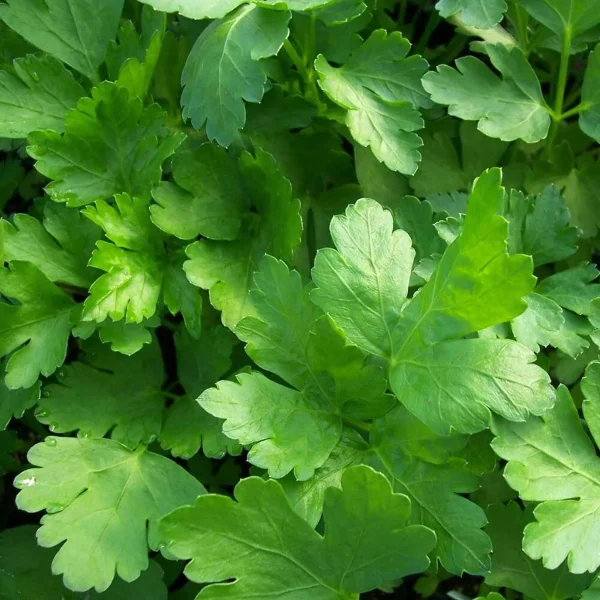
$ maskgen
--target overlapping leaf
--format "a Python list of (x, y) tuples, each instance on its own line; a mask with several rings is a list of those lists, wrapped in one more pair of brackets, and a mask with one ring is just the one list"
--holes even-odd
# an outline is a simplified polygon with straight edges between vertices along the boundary
[[(407, 524), (410, 512), (410, 501), (403, 494), (394, 494), (385, 478), (365, 466), (349, 468), (342, 476), (342, 490), (330, 488), (325, 497), (325, 534), (321, 536), (293, 510), (278, 482), (251, 478), (238, 483), (235, 493), (237, 502), (224, 496), (208, 495), (198, 499), (194, 507), (179, 509), (161, 521), (160, 536), (171, 553), (180, 559), (191, 559), (184, 571), (193, 582), (212, 583), (201, 592), (207, 598), (219, 598), (228, 593), (243, 597), (259, 596), (264, 599), (307, 594), (318, 600), (329, 600), (356, 596), (402, 576), (424, 570), (430, 562), (426, 556), (435, 543), (435, 535), (426, 527)], [(274, 573), (285, 573), (285, 577), (272, 577)], [(234, 583), (217, 583), (232, 579)]]
[[(551, 407), (553, 395), (547, 374), (532, 363), (536, 357), (526, 348), (509, 340), (456, 339), (519, 315), (526, 306), (522, 299), (533, 287), (531, 259), (524, 255), (507, 255), (507, 222), (495, 213), (500, 209), (503, 198), (499, 172), (492, 169), (475, 182), (462, 232), (445, 252), (430, 280), (404, 308), (413, 254), (407, 236), (401, 232), (392, 233), (390, 217), (373, 201), (363, 201), (348, 209), (346, 217), (337, 217), (332, 223), (332, 232), (338, 251), (324, 249), (318, 253), (312, 275), (318, 287), (311, 295), (317, 304), (332, 315), (351, 341), (366, 351), (391, 360), (390, 382), (394, 393), (407, 408), (438, 433), (448, 434), (452, 428), (465, 433), (473, 433), (489, 426), (490, 410), (516, 421), (523, 421), (529, 413), (540, 414)], [(379, 264), (388, 265), (398, 239), (405, 239), (403, 249), (396, 252), (404, 267), (379, 268)], [(386, 292), (385, 284), (404, 273), (404, 283)]]
[(112, 83), (105, 82), (92, 90), (92, 97), (80, 99), (76, 107), (67, 114), (64, 135), (51, 131), (36, 131), (29, 136), (28, 152), (36, 161), (36, 169), (53, 181), (45, 188), (52, 199), (59, 202), (66, 202), (71, 206), (82, 206), (98, 200), (105, 200), (120, 192), (147, 198), (150, 194), (150, 190), (160, 179), (163, 161), (173, 154), (184, 138), (183, 134), (170, 132), (165, 126), (165, 115), (156, 103), (145, 108), (139, 98), (131, 98), (127, 90)]
[(254, 444), (247, 459), (257, 466), (267, 469), (272, 477), (281, 478), (293, 469), (298, 480), (308, 479), (326, 460), (342, 435), (343, 418), (370, 418), (386, 411), (391, 399), (384, 395), (385, 383), (381, 369), (373, 366), (363, 366), (364, 357), (355, 347), (347, 346), (343, 335), (309, 301), (298, 272), (289, 271), (285, 264), (267, 256), (255, 278), (257, 289), (253, 294), (253, 303), (258, 317), (245, 318), (236, 329), (238, 336), (248, 343), (247, 352), (259, 366), (277, 375), (294, 388), (283, 386), (257, 372), (237, 375), (237, 382), (223, 381), (201, 395), (198, 401), (202, 407), (214, 416), (224, 419), (223, 432), (243, 444)]
[(211, 303), (222, 312), (222, 323), (232, 329), (244, 317), (253, 313), (252, 303), (247, 293), (252, 286), (252, 276), (264, 254), (268, 253), (291, 262), (295, 250), (300, 243), (302, 231), (302, 222), (299, 212), (300, 206), (298, 200), (293, 200), (291, 185), (281, 174), (273, 157), (258, 149), (255, 157), (246, 152), (240, 157), (239, 168), (243, 182), (255, 209), (251, 218), (235, 241), (229, 242), (204, 239), (189, 246), (186, 250), (189, 260), (183, 265), (189, 281), (201, 288), (209, 290)]
[(111, 438), (133, 449), (140, 443), (148, 444), (159, 436), (163, 420), (164, 400), (161, 389), (165, 376), (160, 349), (156, 343), (146, 347), (127, 359), (96, 340), (91, 340), (84, 345), (84, 352), (79, 360), (63, 367), (58, 382), (45, 386), (45, 393), (36, 412), (37, 419), (51, 427), (54, 432), (61, 433), (77, 431), (85, 438), (100, 438), (110, 432)]
[[(582, 427), (579, 416), (567, 389), (563, 386), (558, 390), (556, 407), (541, 418), (531, 418), (525, 423), (498, 422), (495, 431), (497, 438), (493, 444), (494, 450), (508, 462), (505, 472), (506, 479), (525, 501), (541, 502), (534, 512), (536, 520), (526, 527), (523, 543), (524, 550), (532, 559), (542, 559), (545, 568), (556, 569), (567, 559), (568, 570), (574, 573), (594, 572), (600, 564), (600, 555), (598, 551), (600, 464), (594, 446)], [(600, 435), (598, 401), (599, 364), (595, 362), (588, 367), (583, 387), (586, 398), (583, 407), (584, 415), (594, 438)]]
[(108, 44), (116, 35), (124, 0), (106, 0), (99, 2), (92, 0), (80, 0), (76, 3), (65, 0), (45, 0), (41, 2), (34, 0), (11, 0), (0, 7), (0, 18), (12, 29), (32, 44), (63, 61), (95, 82), (99, 81), (98, 67), (103, 62)]

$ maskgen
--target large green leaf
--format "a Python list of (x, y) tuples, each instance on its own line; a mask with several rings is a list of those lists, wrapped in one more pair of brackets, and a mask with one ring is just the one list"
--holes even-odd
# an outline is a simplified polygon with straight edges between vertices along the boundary
[[(342, 490), (330, 488), (326, 493), (324, 510), (326, 529), (324, 536), (320, 535), (292, 509), (281, 486), (276, 482), (253, 478), (241, 481), (234, 492), (237, 502), (224, 496), (208, 495), (198, 499), (194, 507), (179, 509), (161, 521), (160, 537), (172, 554), (180, 559), (192, 559), (185, 569), (186, 576), (193, 581), (214, 584), (203, 589), (202, 596), (209, 599), (228, 596), (272, 598), (309, 596), (317, 600), (335, 600), (350, 599), (390, 581), (425, 569), (430, 564), (426, 556), (435, 543), (435, 535), (426, 527), (407, 524), (410, 513), (410, 501), (403, 494), (394, 494), (383, 476), (363, 466), (349, 468), (342, 477)], [(234, 578), (234, 583), (215, 583)]]
[(332, 315), (350, 341), (370, 353), (385, 357), (396, 355), (400, 342), (397, 333), (403, 307), (407, 297), (409, 281), (415, 255), (410, 238), (404, 231), (393, 231), (393, 219), (391, 214), (373, 200), (362, 199), (346, 209), (345, 215), (334, 217), (331, 223), (331, 234), (337, 250), (327, 248), (319, 250), (312, 273), (313, 279), (317, 287), (311, 294), (312, 300), (326, 312)]
[(17, 507), (28, 512), (48, 511), (37, 534), (38, 543), (45, 548), (62, 544), (52, 563), (52, 573), (62, 574), (66, 587), (75, 591), (86, 591), (93, 587), (99, 592), (107, 590), (116, 575), (128, 582), (135, 581), (148, 566), (148, 549), (158, 550), (157, 521), (179, 506), (190, 504), (205, 491), (202, 485), (180, 466), (166, 458), (149, 452), (142, 446), (133, 452), (115, 441), (48, 437), (29, 451), (28, 460), (35, 467), (20, 474), (14, 484), (21, 490), (17, 497)]
[(510, 49), (503, 45), (486, 44), (485, 48), (494, 66), (502, 75), (502, 80), (480, 60), (470, 55), (456, 60), (456, 70), (444, 64), (438, 66), (437, 71), (428, 73), (423, 77), (423, 86), (434, 102), (448, 106), (449, 114), (467, 120), (478, 121), (478, 128), (486, 135), (506, 141), (521, 139), (532, 144), (546, 137), (551, 123), (550, 110), (544, 100), (540, 84), (534, 70), (518, 47)]
[(228, 147), (239, 135), (239, 130), (245, 125), (246, 115), (244, 101), (257, 103), (261, 101), (264, 93), (267, 77), (260, 60), (277, 54), (288, 34), (288, 23), (291, 17), (290, 12), (270, 9), (250, 4), (241, 7), (222, 20), (213, 21), (201, 34), (189, 55), (182, 76), (184, 89), (182, 95), (183, 119), (190, 118), (194, 127), (199, 129), (205, 126), (208, 138)]
[(0, 6), (0, 17), (9, 27), (38, 48), (60, 59), (95, 82), (99, 81), (98, 67), (104, 60), (108, 44), (116, 36), (124, 0), (104, 0), (100, 2), (93, 0), (79, 0), (75, 3), (68, 0), (11, 0)]

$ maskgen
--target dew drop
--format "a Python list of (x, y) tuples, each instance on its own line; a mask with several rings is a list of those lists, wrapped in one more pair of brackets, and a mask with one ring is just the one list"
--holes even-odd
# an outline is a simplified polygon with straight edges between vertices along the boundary
[[(53, 447), (57, 445), (57, 439), (53, 437), (46, 437), (45, 439), (45, 443), (50, 446)], [(54, 430), (54, 426), (50, 426), (50, 430)]]
[(35, 477), (29, 477), (19, 481), (20, 486), (30, 487), (34, 486), (36, 484), (36, 480)]
[(57, 503), (49, 503), (46, 508), (46, 512), (50, 514), (55, 513), (57, 513), (62, 511), (67, 507), (63, 504)]
[(42, 393), (42, 397), (46, 398), (50, 397), (50, 392), (48, 390), (44, 389)]
[(46, 409), (41, 409), (37, 411), (36, 410), (35, 416), (40, 419), (42, 419), (48, 417), (50, 413), (50, 411)]
[(40, 82), (40, 77), (37, 72), (33, 71), (30, 74), (31, 78), (36, 82)]
[(52, 425), (49, 425), (49, 429), (51, 432), (55, 432), (56, 430), (56, 426), (54, 424), (50, 424)]

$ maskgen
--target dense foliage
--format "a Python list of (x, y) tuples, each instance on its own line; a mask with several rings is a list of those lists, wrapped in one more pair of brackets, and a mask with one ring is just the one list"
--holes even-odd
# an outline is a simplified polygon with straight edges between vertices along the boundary
[(11, 600), (114, 599), (249, 599), (322, 600), (395, 597), (561, 600), (600, 597), (600, 305), (600, 280), (595, 258), (600, 236), (600, 1), (594, 0), (140, 0), (5, 0), (0, 7), (0, 471), (0, 598)]

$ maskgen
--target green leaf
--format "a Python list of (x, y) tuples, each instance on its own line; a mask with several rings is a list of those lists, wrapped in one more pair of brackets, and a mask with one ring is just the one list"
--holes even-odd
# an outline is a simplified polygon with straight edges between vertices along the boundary
[(600, 14), (598, 14), (598, 6), (596, 1), (580, 0), (521, 0), (520, 4), (538, 21), (547, 27), (561, 38), (567, 37), (571, 39), (587, 31), (600, 23)]
[(507, 3), (503, 0), (439, 0), (435, 6), (439, 13), (445, 18), (452, 16), (460, 12), (460, 18), (465, 25), (472, 26), (481, 29), (488, 29), (494, 27), (502, 20), (507, 9)]
[(178, 329), (175, 336), (178, 377), (187, 395), (176, 400), (167, 411), (160, 439), (161, 446), (177, 457), (189, 458), (198, 453), (201, 447), (205, 456), (212, 458), (222, 458), (226, 453), (236, 455), (241, 451), (240, 446), (222, 433), (222, 422), (205, 411), (196, 400), (206, 389), (212, 386), (231, 369), (232, 338), (230, 333), (219, 324), (211, 328), (205, 327), (200, 338), (196, 340), (184, 329)]
[(581, 99), (582, 105), (587, 108), (580, 114), (579, 123), (582, 131), (598, 142), (600, 142), (600, 46), (596, 46), (595, 50), (590, 53), (582, 87)]
[[(66, 589), (59, 578), (52, 575), (51, 568), (53, 552), (37, 545), (35, 537), (35, 526), (25, 525), (3, 531), (0, 535), (0, 587), (7, 598), (30, 600), (41, 597), (45, 600), (78, 600), (82, 596)], [(156, 562), (150, 560), (149, 567), (136, 582), (129, 584), (117, 579), (101, 596), (94, 592), (88, 594), (90, 599), (119, 600), (135, 597), (143, 598), (147, 600), (167, 600), (167, 589), (163, 581), (163, 572)]]
[(566, 564), (555, 570), (545, 569), (540, 562), (531, 560), (521, 549), (523, 531), (527, 524), (533, 520), (533, 512), (530, 508), (524, 511), (513, 501), (507, 505), (495, 504), (486, 509), (490, 524), (485, 529), (492, 539), (494, 550), (492, 557), (491, 572), (485, 576), (486, 584), (496, 587), (506, 587), (520, 592), (533, 600), (546, 600), (550, 598), (557, 600), (565, 600), (576, 597), (589, 586), (594, 577), (593, 575), (574, 575), (569, 573)]
[(196, 20), (207, 19), (219, 19), (224, 17), (235, 8), (242, 4), (246, 0), (141, 0), (139, 1), (152, 6), (153, 10), (169, 13), (175, 12), (185, 17)]
[(165, 304), (172, 314), (182, 313), (187, 326), (197, 336), (200, 330), (201, 297), (185, 277), (182, 267), (185, 256), (182, 251), (166, 252), (162, 234), (151, 222), (147, 201), (118, 194), (115, 205), (110, 205), (103, 201), (98, 201), (95, 206), (88, 206), (82, 213), (102, 227), (113, 244), (102, 241), (98, 242), (89, 264), (106, 272), (90, 287), (90, 294), (84, 303), (83, 320), (102, 322), (109, 317), (116, 322), (124, 318), (129, 323), (139, 323), (154, 316), (163, 290)]
[(415, 253), (411, 246), (410, 237), (403, 231), (393, 232), (393, 216), (373, 200), (363, 199), (347, 208), (344, 215), (334, 217), (331, 224), (331, 234), (337, 250), (325, 248), (318, 251), (312, 275), (317, 289), (311, 293), (312, 300), (333, 317), (343, 330), (349, 341), (370, 353), (385, 357), (394, 356), (401, 341), (397, 333), (403, 306), (407, 298), (409, 281)]
[(551, 123), (550, 110), (545, 103), (537, 75), (519, 48), (486, 44), (485, 49), (492, 63), (504, 78), (499, 78), (480, 60), (470, 55), (456, 60), (456, 70), (442, 63), (435, 72), (426, 73), (423, 79), (423, 86), (434, 102), (449, 106), (448, 114), (467, 120), (478, 121), (478, 128), (486, 135), (506, 141), (520, 139), (532, 144), (546, 137)]
[(244, 445), (254, 444), (247, 459), (258, 467), (268, 469), (271, 477), (281, 478), (293, 469), (297, 479), (304, 480), (312, 476), (315, 469), (323, 464), (339, 440), (342, 432), (342, 423), (327, 402), (327, 398), (317, 391), (308, 390), (304, 393), (278, 384), (256, 372), (251, 374), (241, 374), (236, 377), (237, 382), (222, 381), (202, 394), (198, 400), (202, 408), (214, 416), (224, 420), (222, 433)]
[(294, 251), (299, 245), (302, 232), (302, 221), (299, 213), (300, 202), (292, 199), (292, 190), (289, 181), (279, 172), (275, 158), (258, 149), (255, 158), (247, 152), (241, 155), (239, 165), (242, 178), (256, 211), (253, 226), (245, 229), (238, 240), (231, 242), (203, 240), (187, 247), (186, 252), (189, 259), (184, 265), (186, 275), (192, 284), (210, 291), (210, 300), (213, 306), (222, 312), (222, 323), (231, 329), (244, 317), (254, 313), (248, 293), (252, 285), (252, 276), (263, 256), (267, 253), (291, 262)]
[(234, 240), (239, 234), (246, 206), (245, 197), (240, 176), (233, 161), (229, 158), (225, 150), (213, 144), (204, 144), (193, 151), (177, 152), (172, 162), (173, 177), (177, 185), (164, 181), (152, 191), (152, 195), (156, 203), (150, 207), (153, 222), (163, 231), (184, 240), (191, 240), (201, 235), (214, 240)]
[(557, 273), (546, 278), (539, 283), (536, 289), (537, 293), (553, 300), (562, 307), (581, 315), (589, 315), (592, 311), (592, 301), (600, 295), (600, 283), (593, 283), (600, 273), (593, 264), (582, 264)]
[(291, 473), (279, 481), (285, 492), (291, 505), (297, 514), (301, 516), (312, 527), (316, 527), (321, 520), (325, 498), (328, 488), (332, 487), (341, 488), (343, 474), (348, 467), (361, 463), (368, 446), (362, 437), (356, 432), (352, 430), (346, 430), (342, 436), (339, 444), (334, 448), (329, 457), (322, 466), (315, 470), (315, 474), (310, 479), (303, 481), (298, 481)]
[(496, 214), (502, 205), (504, 191), (500, 184), (501, 174), (499, 169), (491, 169), (477, 179), (472, 190), (462, 233), (446, 250), (432, 278), (405, 308), (397, 335), (402, 344), (396, 347), (400, 357), (410, 355), (417, 347), (448, 339), (460, 337), (512, 319), (522, 313), (526, 307), (523, 297), (532, 291), (535, 281), (532, 272), (532, 258), (522, 255), (509, 256), (506, 251), (507, 223), (504, 218)]
[(0, 17), (9, 27), (35, 46), (63, 61), (95, 82), (99, 81), (98, 68), (103, 61), (109, 43), (116, 35), (124, 0), (105, 0), (99, 3), (94, 0), (78, 0), (77, 4), (66, 0), (10, 0), (0, 7)]
[[(430, 528), (436, 533), (437, 544), (433, 555), (447, 571), (460, 575), (465, 571), (474, 574), (483, 574), (489, 571), (491, 546), (489, 538), (482, 530), (486, 522), (485, 514), (479, 506), (459, 495), (476, 490), (479, 485), (478, 478), (465, 467), (464, 461), (448, 457), (448, 452), (465, 443), (465, 439), (440, 438), (421, 424), (402, 407), (398, 407), (374, 423), (371, 440), (372, 446), (371, 456), (367, 459), (370, 464), (383, 472), (391, 480), (394, 492), (406, 494), (410, 498), (413, 508), (410, 521)], [(427, 449), (438, 449), (447, 454), (445, 458), (436, 457), (436, 465), (418, 457)], [(424, 435), (422, 440), (417, 439), (408, 445), (403, 437), (404, 430), (410, 431), (415, 425)]]
[(509, 250), (510, 254), (521, 253), (532, 255), (535, 267), (566, 259), (576, 252), (579, 235), (576, 228), (569, 226), (570, 220), (570, 214), (566, 206), (565, 201), (557, 187), (553, 186), (546, 186), (538, 196), (526, 196), (520, 192), (512, 190), (506, 201), (504, 213), (509, 222)]
[(442, 253), (445, 248), (444, 244), (433, 224), (433, 212), (430, 204), (426, 202), (422, 202), (413, 196), (405, 196), (398, 204), (394, 212), (394, 220), (400, 228), (408, 234), (414, 245), (415, 251), (415, 262), (419, 263), (422, 259), (431, 257), (432, 255)]
[(0, 269), (0, 294), (19, 303), (17, 304), (0, 303), (0, 357), (13, 353), (7, 362), (5, 382), (8, 389), (29, 388), (35, 384), (39, 375), (50, 376), (65, 360), (67, 344), (73, 325), (74, 313), (78, 310), (72, 299), (50, 282), (34, 265), (24, 262), (14, 261), (6, 268)]
[[(430, 197), (434, 194), (456, 194), (456, 190), (470, 191), (474, 179), (487, 169), (499, 164), (508, 146), (506, 142), (486, 136), (478, 130), (476, 123), (469, 121), (460, 122), (444, 120), (438, 121), (429, 121), (423, 134), (422, 160), (416, 174), (410, 178), (410, 184), (417, 196), (433, 202), (432, 207), (440, 199)], [(447, 216), (459, 217), (453, 211)], [(443, 212), (436, 209), (435, 212)]]
[(59, 282), (82, 288), (88, 288), (95, 278), (95, 272), (87, 266), (95, 244), (101, 234), (100, 229), (82, 217), (78, 211), (67, 207), (48, 202), (44, 205), (44, 215), (43, 224), (35, 218), (26, 214), (17, 214), (13, 216), (13, 224), (3, 220), (0, 223), (4, 244), (4, 256), (6, 261), (24, 261), (34, 264), (51, 282)]
[(80, 99), (76, 108), (67, 113), (64, 136), (52, 131), (35, 131), (29, 137), (28, 153), (36, 160), (36, 170), (53, 180), (45, 189), (53, 200), (67, 203), (71, 206), (82, 206), (98, 200), (105, 200), (118, 193), (125, 193), (149, 199), (151, 189), (160, 179), (164, 160), (173, 154), (184, 138), (183, 134), (170, 132), (165, 126), (165, 115), (156, 103), (145, 108), (140, 99), (130, 97), (127, 90), (107, 81), (92, 90), (92, 97)]
[(336, 103), (348, 111), (345, 121), (353, 137), (360, 145), (370, 147), (377, 159), (385, 164), (392, 170), (407, 174), (415, 174), (421, 156), (417, 150), (422, 144), (421, 138), (413, 132), (423, 127), (423, 121), (417, 108), (431, 106), (421, 84), (421, 78), (428, 68), (427, 62), (419, 56), (407, 57), (411, 44), (398, 31), (388, 35), (384, 30), (377, 30), (352, 55), (342, 68), (331, 67), (323, 55), (318, 56), (315, 62), (321, 88)]
[(149, 328), (158, 327), (160, 324), (160, 320), (156, 314), (154, 317), (141, 323), (127, 323), (123, 321), (119, 321), (115, 322), (110, 319), (108, 319), (100, 325), (99, 337), (103, 343), (110, 345), (112, 351), (121, 353), (130, 356), (142, 349), (144, 345), (150, 344), (153, 338)]
[(192, 503), (204, 490), (203, 486), (181, 467), (166, 458), (146, 451), (142, 445), (135, 453), (112, 440), (99, 440), (48, 437), (29, 451), (28, 460), (35, 467), (20, 474), (14, 483), (21, 490), (17, 497), (17, 507), (28, 512), (48, 511), (37, 534), (38, 543), (45, 548), (63, 544), (52, 562), (52, 573), (62, 574), (66, 587), (75, 591), (85, 591), (93, 587), (99, 592), (106, 590), (117, 575), (126, 581), (135, 581), (148, 566), (148, 548), (158, 550), (157, 522), (160, 518), (180, 506)]
[(0, 136), (10, 138), (25, 138), (34, 130), (51, 129), (61, 133), (64, 129), (64, 121), (67, 111), (75, 106), (77, 102), (85, 93), (83, 89), (68, 70), (57, 60), (49, 56), (38, 57), (31, 55), (14, 61), (15, 75), (5, 71), (0, 71)]
[(345, 339), (326, 316), (322, 316), (308, 301), (308, 289), (303, 289), (299, 273), (289, 271), (284, 263), (266, 256), (255, 278), (257, 289), (252, 295), (258, 317), (247, 317), (235, 329), (239, 337), (248, 343), (247, 352), (259, 366), (276, 374), (296, 389), (292, 389), (270, 380), (259, 373), (237, 375), (237, 383), (223, 381), (201, 395), (198, 401), (203, 408), (216, 417), (224, 419), (223, 432), (243, 444), (254, 444), (247, 459), (257, 466), (267, 469), (272, 477), (281, 478), (293, 469), (298, 480), (306, 480), (323, 464), (339, 441), (342, 433), (342, 416), (354, 419), (371, 418), (388, 410), (392, 398), (384, 395), (386, 385), (381, 368), (363, 365), (365, 357), (355, 347), (347, 346)]
[(161, 390), (165, 375), (160, 349), (156, 343), (146, 347), (130, 357), (124, 358), (96, 340), (85, 343), (80, 359), (63, 367), (59, 373), (58, 383), (52, 383), (44, 387), (44, 396), (40, 401), (36, 416), (40, 422), (50, 426), (53, 432), (62, 433), (77, 431), (82, 437), (101, 438), (110, 432), (111, 438), (131, 448), (135, 448), (141, 443), (149, 444), (160, 435), (164, 409), (164, 399)]
[[(541, 559), (547, 569), (556, 569), (566, 558), (569, 571), (573, 573), (594, 572), (600, 564), (597, 515), (599, 508), (600, 464), (594, 446), (585, 433), (578, 414), (567, 388), (562, 386), (558, 389), (556, 406), (541, 418), (531, 418), (525, 423), (510, 423), (500, 420), (495, 427), (496, 439), (492, 445), (498, 455), (508, 461), (505, 476), (510, 486), (517, 490), (522, 500), (542, 503), (534, 511), (536, 521), (526, 526), (522, 549), (534, 560)], [(584, 415), (593, 425), (597, 422), (594, 417), (600, 399), (588, 384)]]
[(525, 297), (528, 306), (527, 310), (513, 320), (511, 324), (514, 335), (517, 341), (536, 353), (540, 352), (540, 346), (545, 347), (551, 344), (558, 347), (560, 334), (565, 322), (562, 308), (551, 299), (537, 293), (532, 293)]
[[(325, 535), (321, 536), (292, 509), (280, 484), (251, 477), (239, 483), (235, 493), (237, 502), (224, 496), (209, 495), (198, 499), (194, 507), (182, 508), (161, 521), (160, 534), (170, 553), (180, 559), (192, 559), (185, 569), (186, 576), (193, 581), (209, 583), (235, 579), (233, 583), (210, 585), (201, 592), (207, 598), (219, 598), (228, 593), (240, 597), (259, 596), (264, 599), (309, 593), (314, 600), (328, 600), (350, 598), (408, 574), (424, 570), (429, 563), (426, 555), (435, 543), (435, 535), (425, 527), (407, 524), (411, 504), (406, 496), (394, 494), (385, 478), (365, 466), (347, 469), (342, 477), (342, 490), (330, 489), (326, 492), (324, 513), (326, 525)], [(256, 569), (257, 559), (260, 564), (268, 564), (268, 569)], [(272, 572), (285, 573), (285, 577), (273, 578)]]
[(189, 55), (182, 76), (183, 92), (182, 97), (183, 119), (191, 119), (194, 128), (199, 129), (205, 126), (208, 138), (226, 147), (239, 137), (239, 129), (243, 128), (246, 120), (244, 101), (259, 103), (264, 95), (267, 77), (260, 60), (277, 54), (288, 35), (288, 25), (291, 15), (288, 11), (272, 10), (250, 4), (240, 8), (222, 20), (212, 22), (201, 34)]
[(534, 363), (536, 357), (530, 350), (510, 340), (472, 339), (449, 341), (434, 345), (413, 356), (399, 360), (389, 376), (392, 389), (410, 411), (440, 435), (448, 435), (453, 428), (462, 433), (474, 433), (490, 427), (492, 411), (512, 421), (525, 421), (529, 414), (541, 415), (553, 406), (554, 395), (548, 374)]
[(26, 410), (33, 407), (40, 398), (40, 391), (41, 385), (39, 382), (27, 389), (9, 389), (5, 384), (4, 380), (0, 380), (0, 431), (5, 430), (8, 426), (12, 418), (21, 418)]

